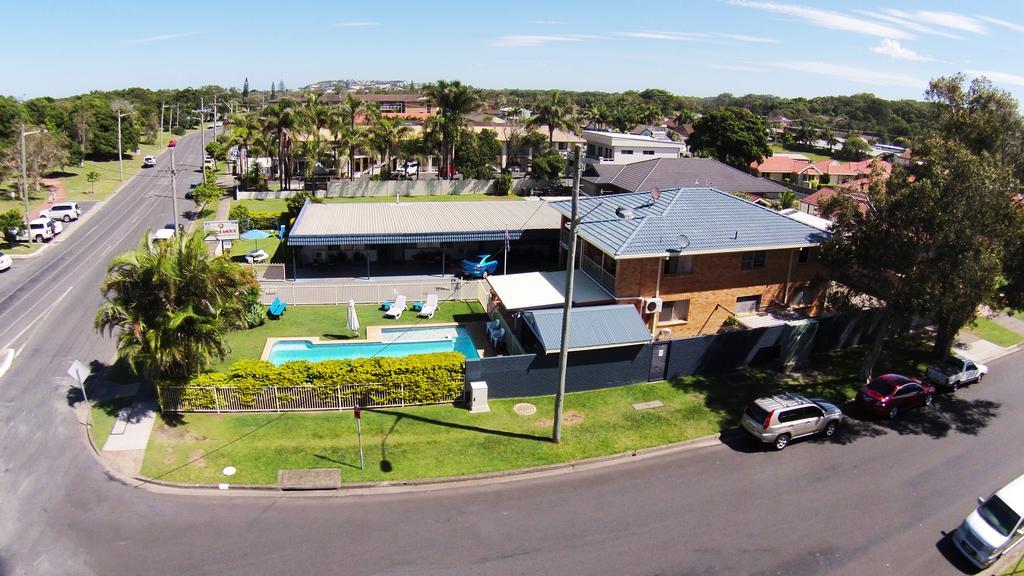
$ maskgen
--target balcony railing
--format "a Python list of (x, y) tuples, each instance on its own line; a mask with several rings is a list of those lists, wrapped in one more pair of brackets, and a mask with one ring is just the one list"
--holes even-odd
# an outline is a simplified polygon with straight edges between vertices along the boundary
[(599, 283), (611, 293), (615, 294), (615, 275), (609, 273), (600, 265), (584, 255), (581, 259), (581, 269), (585, 271), (589, 276)]

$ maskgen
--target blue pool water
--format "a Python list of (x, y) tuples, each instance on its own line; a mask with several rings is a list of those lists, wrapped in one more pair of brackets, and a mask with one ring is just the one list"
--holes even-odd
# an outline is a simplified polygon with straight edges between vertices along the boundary
[(382, 342), (315, 344), (308, 340), (282, 340), (273, 344), (267, 360), (276, 365), (287, 362), (302, 360), (317, 362), (325, 360), (364, 358), (379, 356), (388, 357), (398, 357), (416, 354), (457, 351), (472, 360), (480, 357), (467, 331), (462, 327), (425, 327), (408, 329), (404, 328), (387, 328), (382, 330)]

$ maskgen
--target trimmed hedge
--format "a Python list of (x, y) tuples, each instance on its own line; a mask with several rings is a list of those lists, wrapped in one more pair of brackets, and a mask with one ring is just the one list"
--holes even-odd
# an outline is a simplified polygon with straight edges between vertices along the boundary
[(249, 213), (249, 228), (263, 230), (277, 230), (282, 222), (286, 220), (287, 213), (281, 212), (255, 211)]
[(314, 363), (303, 361), (290, 362), (277, 366), (265, 361), (243, 360), (236, 362), (227, 373), (207, 373), (192, 378), (185, 386), (175, 383), (161, 383), (160, 388), (180, 390), (181, 405), (198, 409), (215, 407), (211, 389), (233, 388), (235, 396), (243, 406), (252, 406), (265, 388), (270, 386), (289, 387), (309, 387), (321, 400), (329, 400), (337, 397), (339, 387), (352, 388), (346, 395), (358, 399), (372, 397), (389, 404), (427, 404), (447, 401), (461, 392), (464, 380), (465, 357), (455, 352), (405, 356), (397, 358), (384, 357), (346, 360), (331, 360)]

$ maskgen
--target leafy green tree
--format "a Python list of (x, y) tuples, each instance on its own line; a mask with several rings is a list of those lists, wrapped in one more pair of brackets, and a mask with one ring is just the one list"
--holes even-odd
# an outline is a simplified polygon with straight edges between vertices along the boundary
[(438, 106), (439, 112), (433, 120), (434, 129), (439, 133), (441, 142), (441, 171), (442, 177), (450, 177), (459, 137), (464, 134), (463, 129), (467, 121), (466, 115), (482, 107), (482, 102), (479, 96), (470, 86), (462, 84), (458, 81), (447, 81), (441, 80), (424, 88), (424, 93)]
[(95, 183), (99, 181), (101, 177), (101, 175), (98, 171), (92, 170), (87, 172), (85, 176), (90, 185), (91, 192), (89, 193), (95, 194)]
[(225, 256), (211, 257), (200, 229), (186, 237), (150, 246), (145, 238), (136, 249), (115, 257), (108, 266), (107, 276), (100, 289), (106, 301), (97, 312), (94, 325), (99, 332), (116, 336), (119, 357), (125, 359), (134, 370), (153, 380), (164, 378), (181, 380), (200, 374), (216, 359), (223, 360), (231, 350), (226, 338), (228, 331), (246, 327), (243, 297), (256, 283), (251, 273)]
[(302, 191), (292, 195), (286, 199), (287, 212), (289, 219), (297, 217), (306, 201), (307, 199), (312, 203), (324, 203), (323, 199), (307, 191)]
[(767, 130), (762, 120), (747, 110), (736, 108), (725, 109), (705, 115), (694, 124), (694, 131), (688, 141), (690, 149), (698, 156), (711, 157), (742, 170), (747, 170), (752, 162), (760, 162), (765, 156), (771, 156), (772, 152), (767, 140)]
[(250, 91), (248, 78), (246, 77), (244, 81), (241, 97), (244, 104), (248, 100)]
[(18, 133), (20, 122), (25, 120), (24, 111), (22, 107), (13, 97), (5, 96), (0, 96), (0, 142), (10, 142), (14, 140)]
[(780, 193), (776, 206), (778, 210), (784, 210), (794, 208), (797, 202), (796, 194), (791, 190), (787, 189)]
[(2, 235), (6, 235), (7, 231), (11, 229), (17, 229), (22, 227), (24, 223), (24, 214), (17, 209), (11, 209), (7, 211), (0, 213), (0, 231)]
[(286, 98), (278, 102), (270, 104), (264, 108), (261, 114), (263, 131), (268, 141), (273, 143), (276, 148), (278, 159), (278, 168), (283, 189), (288, 189), (290, 185), (290, 176), (289, 165), (287, 161), (291, 143), (289, 134), (296, 129), (300, 121), (296, 101)]
[(460, 174), (467, 178), (474, 179), (490, 179), (495, 177), (495, 164), (501, 152), (501, 144), (497, 139), (497, 133), (486, 129), (477, 134), (468, 130), (461, 136), (459, 148), (455, 160), (455, 164)]
[(197, 213), (203, 214), (207, 205), (218, 202), (225, 193), (216, 182), (215, 178), (210, 177), (206, 177), (203, 182), (192, 190), (193, 196), (193, 201), (197, 204)]
[(378, 113), (373, 116), (373, 124), (370, 130), (370, 142), (383, 159), (388, 171), (392, 168), (391, 159), (399, 150), (401, 142), (408, 137), (412, 130), (401, 118), (391, 118)]
[(858, 136), (851, 136), (845, 140), (841, 149), (837, 156), (843, 159), (855, 161), (860, 161), (866, 159), (871, 151), (871, 146), (862, 138)]
[(578, 125), (575, 115), (575, 107), (571, 100), (558, 91), (553, 91), (550, 96), (540, 101), (533, 112), (533, 116), (527, 122), (527, 127), (546, 127), (549, 135), (549, 143), (553, 145), (553, 135), (555, 130), (561, 130), (574, 133), (578, 133)]
[(540, 180), (555, 180), (561, 177), (565, 170), (566, 164), (566, 160), (556, 151), (551, 149), (547, 149), (542, 152), (533, 156), (530, 168), (530, 173), (532, 177)]

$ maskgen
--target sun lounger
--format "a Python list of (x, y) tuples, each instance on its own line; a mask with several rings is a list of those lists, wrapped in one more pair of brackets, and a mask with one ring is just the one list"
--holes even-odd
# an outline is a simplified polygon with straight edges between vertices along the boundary
[(432, 294), (427, 297), (426, 303), (421, 308), (418, 314), (419, 317), (432, 318), (438, 307), (438, 298), (436, 294)]
[(385, 316), (389, 318), (398, 319), (406, 308), (406, 296), (398, 296), (393, 304), (388, 309), (385, 313)]
[(286, 309), (286, 303), (278, 298), (276, 296), (272, 304), (268, 308), (268, 315), (272, 317), (280, 317)]

